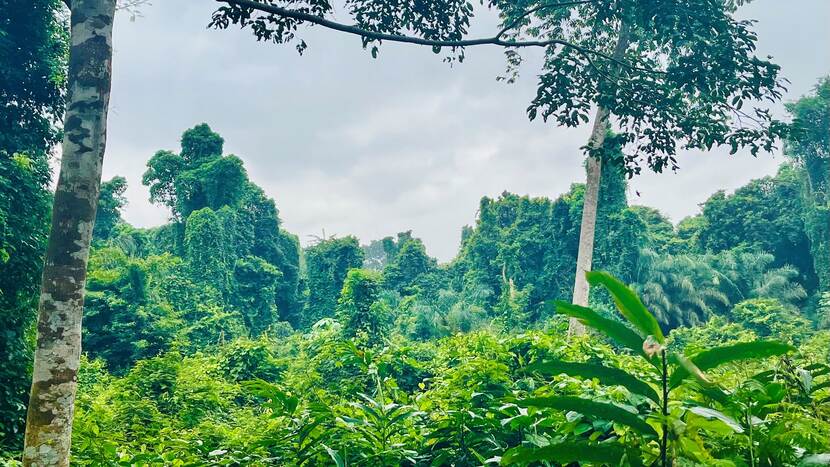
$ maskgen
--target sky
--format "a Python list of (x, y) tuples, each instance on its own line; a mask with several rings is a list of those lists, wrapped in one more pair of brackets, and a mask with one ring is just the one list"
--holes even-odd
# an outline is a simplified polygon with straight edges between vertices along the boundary
[[(162, 206), (152, 205), (141, 179), (147, 160), (160, 148), (178, 151), (181, 132), (204, 121), (225, 138), (225, 152), (242, 158), (251, 179), (275, 199), (285, 229), (298, 235), (304, 245), (315, 236), (356, 235), (363, 243), (408, 229), (423, 240), (430, 254), (445, 262), (457, 253), (462, 226), (474, 223), (480, 198), (506, 192), (555, 198), (584, 178), (582, 147), (588, 139), (589, 127), (570, 129), (528, 120), (525, 110), (535, 93), (540, 52), (530, 52), (518, 83), (496, 82), (506, 66), (502, 51), (494, 47), (468, 48), (465, 63), (449, 66), (429, 50), (412, 45), (384, 44), (377, 60), (361, 48), (359, 38), (313, 27), (302, 33), (310, 46), (301, 57), (293, 47), (256, 42), (250, 31), (206, 29), (217, 3), (209, 0), (153, 0), (134, 21), (121, 12), (115, 23), (113, 77), (104, 178), (121, 175), (128, 179), (126, 221), (143, 228), (166, 223), (170, 213)], [(758, 20), (759, 56), (771, 55), (791, 83), (783, 101), (792, 101), (810, 91), (820, 76), (830, 74), (830, 0), (758, 0), (741, 10), (740, 16)], [(754, 178), (773, 174), (784, 159), (780, 152), (753, 157), (744, 151), (731, 157), (726, 150), (680, 153), (680, 172), (640, 175), (629, 183), (629, 202), (656, 207), (676, 222), (699, 211), (699, 205), (718, 189), (733, 190)], [(475, 36), (492, 35), (496, 19), (487, 14), (476, 19), (471, 32)], [(775, 111), (783, 117), (783, 103)]]

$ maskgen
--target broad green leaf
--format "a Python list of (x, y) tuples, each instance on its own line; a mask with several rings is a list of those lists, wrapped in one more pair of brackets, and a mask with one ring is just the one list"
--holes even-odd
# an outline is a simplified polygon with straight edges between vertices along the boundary
[(245, 381), (240, 384), (250, 392), (259, 397), (270, 400), (270, 402), (263, 405), (270, 408), (276, 413), (293, 414), (296, 410), (299, 403), (299, 399), (284, 392), (278, 386), (258, 378), (257, 380)]
[(819, 384), (814, 385), (812, 388), (812, 392), (814, 392), (830, 387), (830, 379)]
[[(707, 377), (700, 368), (682, 354), (672, 353), (669, 356), (669, 361), (678, 366), (678, 370), (674, 373), (685, 371), (687, 376), (691, 375), (704, 387), (711, 386), (712, 382)], [(671, 388), (675, 387), (670, 384)]]
[(817, 363), (805, 367), (804, 369), (810, 372), (814, 378), (820, 376), (827, 374), (830, 374), (830, 366), (823, 364)]
[(567, 464), (575, 462), (587, 462), (617, 465), (625, 452), (622, 446), (610, 443), (596, 444), (591, 444), (581, 441), (552, 444), (541, 448), (521, 447), (516, 447), (508, 450), (501, 459), (501, 465), (529, 464), (534, 462), (549, 461), (561, 464)]
[(751, 378), (762, 383), (768, 383), (773, 381), (777, 373), (776, 370), (767, 370), (759, 373), (755, 375)]
[(655, 317), (648, 311), (634, 291), (613, 276), (605, 272), (592, 271), (586, 273), (587, 280), (594, 287), (601, 285), (605, 287), (611, 294), (619, 311), (630, 322), (641, 332), (643, 337), (650, 335), (661, 344), (665, 341), (662, 331)]
[(549, 306), (554, 306), (556, 311), (561, 314), (578, 319), (584, 324), (606, 335), (618, 344), (626, 347), (650, 361), (649, 357), (644, 354), (643, 347), (644, 339), (635, 332), (622, 323), (614, 320), (603, 317), (590, 308), (580, 306), (560, 301), (547, 302)]
[(743, 433), (743, 428), (737, 421), (717, 410), (709, 408), (696, 406), (689, 409), (689, 411), (708, 420), (712, 420), (715, 419), (721, 421), (737, 433)]
[(558, 360), (552, 360), (533, 364), (527, 367), (527, 371), (553, 376), (564, 373), (568, 375), (597, 380), (604, 385), (620, 385), (632, 392), (646, 397), (659, 404), (659, 397), (657, 393), (651, 386), (622, 370), (597, 364), (567, 362)]
[(345, 463), (341, 456), (335, 451), (326, 445), (322, 444), (323, 447), (327, 452), (337, 467), (345, 467)]
[(551, 408), (563, 411), (573, 411), (585, 415), (626, 425), (645, 435), (657, 436), (656, 431), (638, 415), (614, 404), (576, 397), (568, 396), (552, 396), (548, 397), (529, 398), (518, 401), (517, 404), (524, 407), (536, 407)]
[[(700, 352), (689, 359), (700, 371), (706, 371), (730, 362), (751, 359), (758, 359), (782, 355), (796, 350), (793, 346), (776, 341), (760, 341), (744, 342), (710, 349)], [(681, 365), (671, 376), (670, 387), (677, 387), (686, 378), (690, 375), (689, 369)]]

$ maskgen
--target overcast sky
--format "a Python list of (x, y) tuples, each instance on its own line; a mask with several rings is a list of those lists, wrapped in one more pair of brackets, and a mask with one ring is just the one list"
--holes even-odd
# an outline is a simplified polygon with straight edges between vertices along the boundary
[[(162, 207), (151, 205), (141, 179), (147, 159), (158, 149), (178, 150), (181, 131), (204, 121), (225, 138), (225, 151), (242, 157), (251, 178), (276, 200), (284, 226), (306, 243), (311, 235), (354, 234), (364, 242), (410, 229), (425, 241), (429, 253), (446, 262), (456, 254), (462, 225), (474, 223), (479, 199), (506, 191), (555, 198), (584, 177), (580, 147), (585, 144), (589, 128), (566, 129), (527, 120), (525, 110), (535, 91), (538, 57), (531, 57), (518, 84), (508, 85), (494, 80), (504, 69), (504, 57), (498, 48), (470, 48), (465, 63), (450, 67), (428, 50), (414, 46), (385, 44), (377, 60), (361, 49), (359, 38), (317, 28), (304, 33), (310, 47), (301, 58), (292, 46), (257, 43), (249, 31), (205, 29), (216, 3), (209, 0), (154, 0), (133, 23), (122, 13), (115, 24), (113, 85), (104, 176), (124, 175), (129, 183), (126, 221), (145, 228), (165, 222), (170, 214)], [(787, 101), (809, 92), (819, 76), (830, 74), (830, 0), (758, 0), (742, 10), (742, 16), (757, 19), (760, 53), (772, 55), (791, 83)], [(746, 153), (730, 156), (724, 151), (682, 153), (678, 174), (642, 175), (629, 184), (631, 203), (655, 206), (675, 221), (698, 211), (698, 205), (717, 189), (733, 190), (751, 179), (774, 173), (782, 158), (781, 154), (752, 157)], [(482, 16), (472, 31), (477, 35), (491, 35), (495, 20)]]

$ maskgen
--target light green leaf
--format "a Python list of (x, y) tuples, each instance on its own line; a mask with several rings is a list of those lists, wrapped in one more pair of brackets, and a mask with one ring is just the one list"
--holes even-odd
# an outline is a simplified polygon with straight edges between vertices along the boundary
[[(699, 370), (706, 371), (730, 362), (751, 359), (759, 359), (786, 354), (796, 350), (793, 346), (776, 341), (759, 341), (744, 342), (718, 347), (703, 351), (689, 359)], [(671, 375), (670, 387), (677, 387), (686, 378), (690, 375), (689, 369), (682, 365)]]
[(640, 331), (643, 337), (652, 336), (661, 344), (665, 341), (662, 331), (655, 317), (648, 311), (634, 291), (613, 276), (605, 272), (593, 271), (586, 273), (587, 280), (594, 287), (601, 285), (605, 287), (611, 294), (620, 313)]
[(715, 419), (721, 421), (737, 433), (743, 433), (743, 429), (737, 421), (717, 410), (700, 406), (690, 408), (689, 411), (708, 420), (712, 420)]
[(657, 393), (651, 386), (622, 370), (597, 364), (577, 363), (553, 360), (533, 364), (527, 367), (527, 371), (540, 373), (544, 375), (553, 376), (564, 373), (568, 375), (597, 380), (604, 385), (616, 385), (623, 386), (631, 392), (644, 396), (657, 403), (660, 401)]
[(592, 444), (576, 441), (578, 442), (566, 442), (554, 444), (539, 448), (521, 447), (516, 447), (508, 450), (501, 459), (501, 465), (529, 464), (534, 462), (549, 461), (561, 464), (568, 464), (574, 462), (582, 462), (603, 463), (617, 466), (624, 453), (624, 449), (620, 445), (611, 443), (599, 444)]
[(589, 416), (618, 423), (627, 426), (644, 435), (657, 436), (656, 431), (638, 415), (618, 405), (570, 396), (552, 396), (548, 397), (530, 398), (518, 401), (517, 404), (524, 407), (534, 407), (551, 408), (563, 411), (574, 411)]
[(606, 335), (618, 344), (626, 347), (650, 361), (652, 361), (643, 351), (643, 345), (644, 339), (635, 332), (622, 323), (614, 320), (603, 317), (590, 308), (580, 306), (560, 301), (552, 301), (547, 304), (555, 307), (556, 312), (571, 317), (576, 318), (584, 324)]

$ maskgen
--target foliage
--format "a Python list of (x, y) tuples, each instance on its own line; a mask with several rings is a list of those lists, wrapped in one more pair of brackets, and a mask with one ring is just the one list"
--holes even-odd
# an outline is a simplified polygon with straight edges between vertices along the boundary
[(303, 315), (303, 327), (309, 327), (321, 319), (334, 316), (336, 305), (348, 271), (354, 268), (360, 268), (363, 262), (363, 253), (355, 236), (343, 238), (324, 240), (306, 249), (305, 253), (306, 257), (307, 280), (309, 295)]
[(784, 306), (776, 299), (750, 299), (737, 304), (731, 313), (734, 320), (753, 332), (760, 337), (770, 337), (787, 342), (799, 342), (805, 335), (805, 329), (810, 329), (812, 325), (810, 321), (791, 309)]
[[(243, 338), (188, 356), (174, 351), (140, 362), (121, 377), (110, 376), (98, 362), (84, 360), (72, 461), (80, 465), (187, 462), (192, 464), (299, 465), (523, 465), (536, 461), (660, 465), (661, 447), (679, 465), (796, 465), (803, 460), (827, 451), (827, 407), (820, 402), (830, 388), (821, 387), (828, 377), (821, 356), (830, 354), (830, 340), (822, 333), (805, 340), (798, 354), (788, 345), (760, 340), (739, 324), (728, 325), (746, 337), (712, 347), (699, 340), (684, 353), (672, 331), (672, 350), (662, 348), (663, 334), (634, 294), (608, 275), (594, 273), (590, 281), (609, 286), (627, 324), (597, 315), (593, 310), (563, 306), (560, 311), (580, 316), (608, 336), (625, 336), (613, 348), (597, 337), (570, 339), (557, 332), (501, 333), (483, 330), (415, 343), (401, 336), (387, 336), (383, 346), (365, 347), (362, 338), (350, 339), (347, 327), (321, 321), (312, 331), (275, 338), (265, 335), (255, 340)], [(352, 269), (343, 285), (351, 307), (381, 282), (376, 272)], [(800, 383), (806, 370), (814, 382), (806, 394)], [(712, 332), (724, 325), (712, 323)]]
[(818, 276), (820, 290), (827, 291), (830, 286), (830, 225), (830, 169), (830, 138), (826, 130), (830, 125), (830, 77), (825, 77), (818, 81), (813, 94), (787, 105), (787, 109), (793, 117), (792, 125), (793, 129), (785, 145), (785, 151), (802, 170), (802, 198), (804, 206), (804, 221), (806, 233), (809, 238), (814, 268)]
[[(776, 136), (785, 131), (766, 108), (743, 109), (745, 104), (779, 100), (783, 89), (778, 66), (755, 55), (757, 37), (750, 21), (734, 19), (734, 12), (742, 2), (723, 2), (716, 0), (689, 0), (667, 4), (637, 1), (578, 1), (552, 5), (541, 2), (488, 1), (486, 5), (499, 13), (500, 31), (490, 38), (464, 40), (475, 10), (469, 2), (446, 0), (425, 9), (414, 3), (393, 8), (376, 0), (353, 0), (346, 3), (346, 12), (354, 26), (328, 20), (335, 7), (327, 1), (309, 0), (287, 7), (269, 3), (231, 2), (216, 9), (210, 25), (224, 30), (232, 24), (251, 30), (257, 39), (281, 44), (297, 39), (299, 25), (316, 24), (359, 36), (375, 57), (382, 40), (431, 45), (437, 54), (443, 46), (450, 50), (449, 60), (464, 58), (464, 46), (495, 44), (506, 48), (508, 79), (513, 80), (522, 61), (521, 47), (545, 46), (545, 59), (536, 95), (528, 110), (531, 120), (538, 115), (569, 127), (587, 123), (589, 110), (599, 104), (616, 116), (621, 131), (615, 139), (631, 148), (623, 160), (629, 171), (638, 172), (641, 162), (659, 173), (666, 167), (676, 168), (677, 148), (710, 149), (714, 146), (728, 146), (733, 153), (748, 145), (752, 153), (772, 149)], [(617, 43), (622, 43), (622, 59), (612, 58)], [(301, 39), (296, 47), (301, 53), (307, 45)]]
[(437, 271), (437, 261), (427, 255), (425, 247), (420, 239), (411, 238), (411, 234), (403, 237), (399, 235), (398, 244), (383, 243), (389, 260), (383, 269), (383, 277), (384, 285), (387, 289), (402, 293), (412, 292), (411, 289), (422, 276)]
[(373, 271), (358, 269), (351, 269), (347, 273), (337, 305), (336, 316), (343, 326), (343, 332), (346, 337), (351, 338), (370, 346), (380, 344), (388, 332), (390, 325), (390, 311), (385, 303), (378, 300), (381, 283), (380, 275)]
[[(19, 154), (8, 158), (0, 149), (0, 328), (0, 352), (3, 356), (4, 363), (0, 369), (0, 444), (0, 450), (18, 445), (21, 440), (30, 383), (29, 378), (33, 346), (32, 327), (37, 308), (39, 285), (51, 209), (51, 195), (48, 188), (51, 177), (46, 158), (42, 155), (33, 158)], [(18, 208), (27, 205), (27, 210)]]
[(0, 21), (0, 330), (0, 354), (4, 363), (0, 366), (0, 453), (21, 447), (30, 384), (31, 358), (33, 347), (32, 325), (36, 312), (38, 291), (51, 209), (49, 156), (63, 135), (59, 125), (64, 109), (68, 43), (68, 27), (63, 2), (55, 0), (10, 0), (3, 3)]
[(95, 223), (93, 230), (93, 237), (97, 240), (107, 240), (114, 234), (115, 226), (122, 222), (120, 211), (127, 205), (127, 200), (124, 194), (127, 188), (127, 183), (125, 178), (117, 176), (108, 181), (102, 182), (100, 189), (97, 209)]
[(705, 222), (697, 236), (702, 250), (716, 253), (740, 247), (757, 252), (767, 252), (775, 256), (774, 267), (789, 265), (797, 269), (807, 290), (811, 291), (815, 288), (816, 274), (810, 255), (810, 244), (801, 214), (801, 181), (798, 172), (791, 166), (783, 165), (776, 176), (754, 180), (729, 195), (721, 191), (711, 196), (701, 207)]

